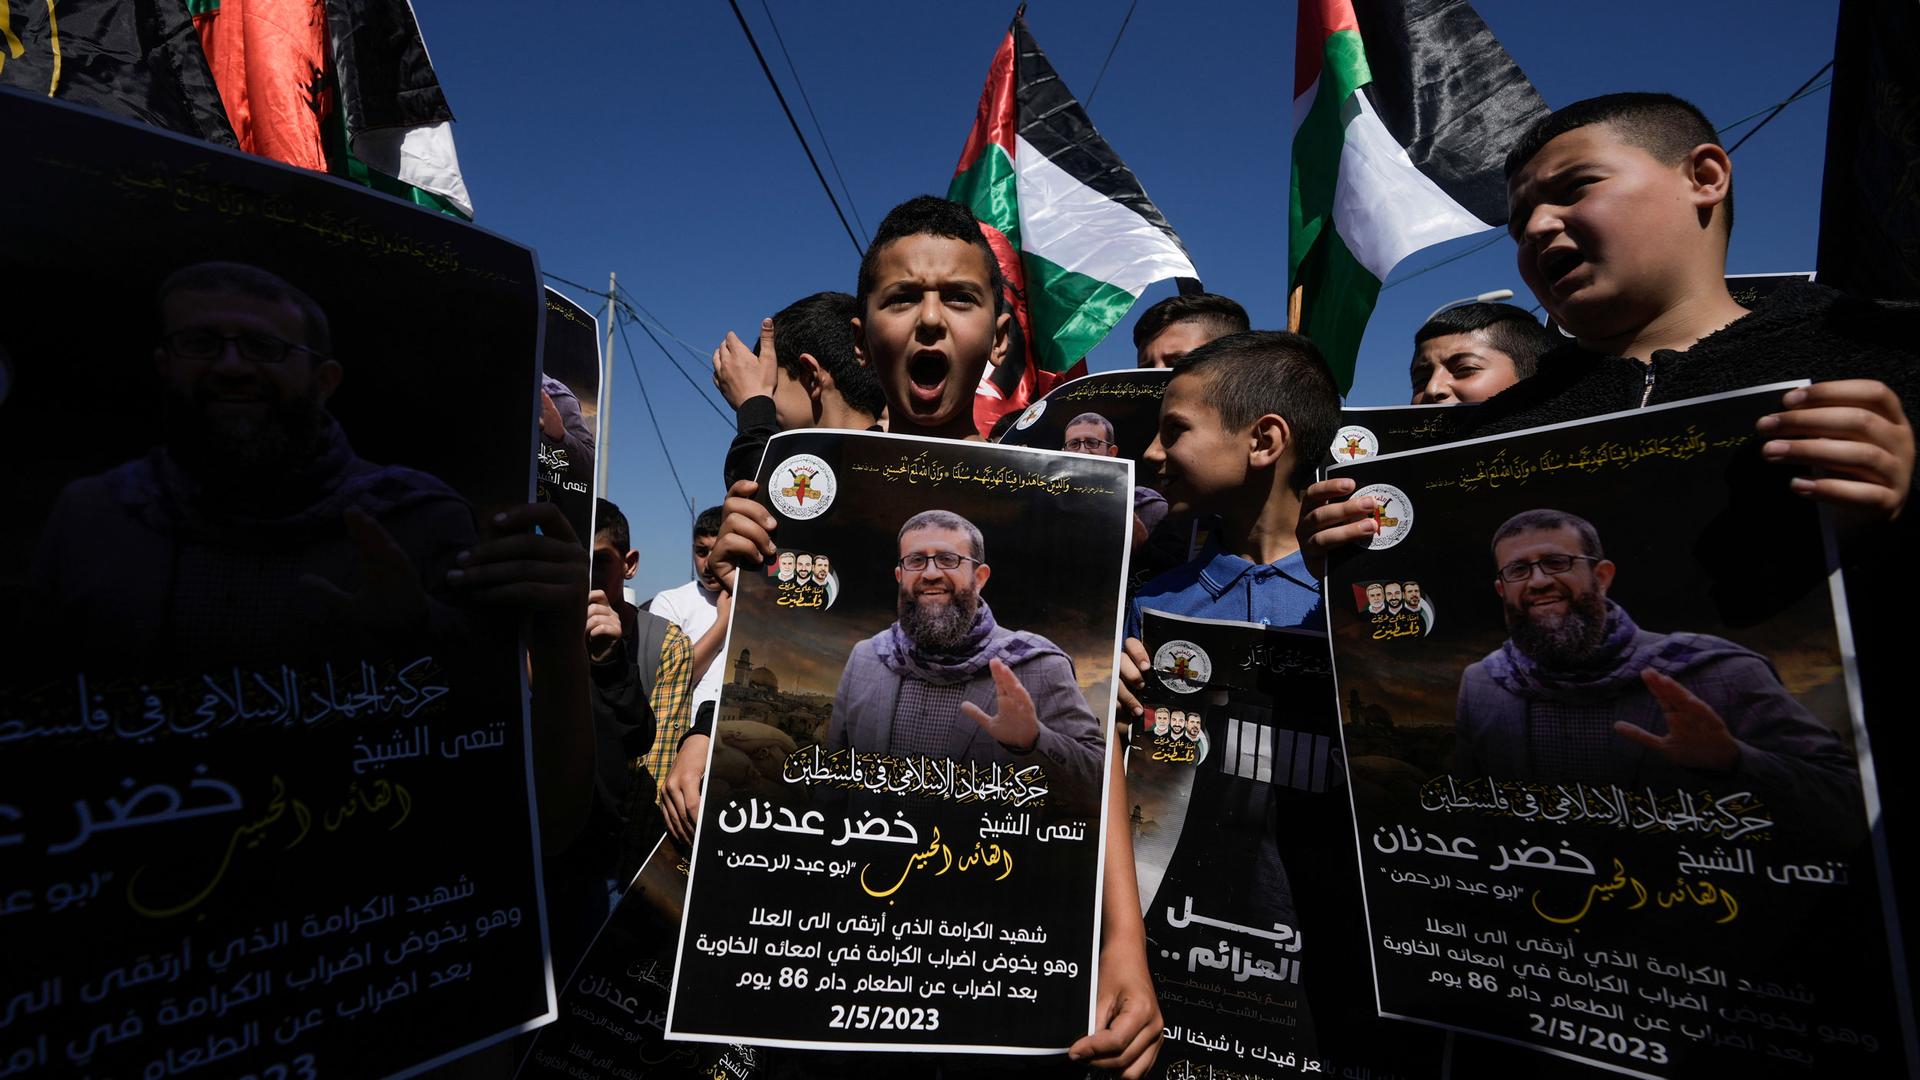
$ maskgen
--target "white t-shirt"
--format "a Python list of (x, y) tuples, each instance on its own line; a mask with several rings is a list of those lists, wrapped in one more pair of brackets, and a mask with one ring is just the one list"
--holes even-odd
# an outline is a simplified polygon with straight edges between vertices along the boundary
[[(648, 611), (677, 625), (688, 638), (690, 644), (696, 644), (717, 620), (717, 602), (719, 594), (703, 588), (698, 580), (692, 580), (678, 587), (660, 592), (651, 601)], [(702, 703), (709, 701), (718, 702), (723, 681), (724, 657), (717, 655), (693, 690), (690, 716), (696, 719)]]

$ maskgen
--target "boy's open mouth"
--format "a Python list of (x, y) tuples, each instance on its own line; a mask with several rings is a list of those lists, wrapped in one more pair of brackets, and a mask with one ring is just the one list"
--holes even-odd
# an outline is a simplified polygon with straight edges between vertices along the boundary
[(909, 360), (907, 370), (914, 400), (925, 402), (936, 402), (940, 399), (950, 371), (950, 364), (946, 356), (938, 352), (928, 350), (916, 353)]
[(1543, 279), (1549, 289), (1556, 288), (1563, 279), (1585, 262), (1579, 252), (1571, 248), (1562, 248), (1544, 253), (1539, 258), (1538, 265)]

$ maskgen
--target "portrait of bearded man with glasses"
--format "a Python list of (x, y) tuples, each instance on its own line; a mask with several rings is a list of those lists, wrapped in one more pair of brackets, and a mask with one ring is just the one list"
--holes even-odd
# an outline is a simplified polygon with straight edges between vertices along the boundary
[(1000, 627), (981, 593), (991, 577), (983, 534), (970, 520), (943, 510), (929, 510), (907, 519), (898, 536), (896, 621), (883, 631), (856, 644), (841, 675), (826, 741), (829, 749), (1013, 766), (1040, 765), (1048, 780), (1049, 804), (1072, 816), (1094, 814), (1102, 790), (1103, 730), (1081, 691), (1070, 656), (1044, 636)]
[(1605, 554), (1595, 525), (1568, 512), (1538, 508), (1511, 517), (1493, 534), (1494, 588), (1502, 603), (1509, 639), (1463, 673), (1457, 708), (1454, 775), (1687, 791), (1732, 783), (1753, 791), (1776, 809), (1795, 805), (1823, 820), (1857, 820), (1860, 810), (1859, 778), (1853, 755), (1828, 727), (1788, 692), (1767, 657), (1728, 640), (1700, 633), (1644, 631), (1608, 593), (1620, 570)]

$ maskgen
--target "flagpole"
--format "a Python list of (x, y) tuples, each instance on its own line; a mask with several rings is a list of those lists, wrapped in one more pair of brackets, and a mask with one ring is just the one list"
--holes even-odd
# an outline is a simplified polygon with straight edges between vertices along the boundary
[(1304, 285), (1295, 287), (1289, 295), (1288, 304), (1288, 330), (1295, 333), (1299, 333), (1301, 324)]
[(609, 410), (611, 400), (613, 336), (617, 318), (616, 299), (616, 274), (610, 270), (607, 294), (607, 313), (605, 331), (605, 343), (600, 359), (600, 377), (601, 397), (599, 430), (595, 452), (595, 496), (605, 498), (607, 492), (607, 469), (610, 456), (610, 439), (611, 429)]

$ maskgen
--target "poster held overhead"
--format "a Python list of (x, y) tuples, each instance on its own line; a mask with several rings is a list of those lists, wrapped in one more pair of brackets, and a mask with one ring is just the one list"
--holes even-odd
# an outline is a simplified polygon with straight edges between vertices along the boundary
[(725, 685), (702, 800), (668, 1025), (669, 1038), (835, 1049), (1055, 1055), (1092, 1029), (1108, 750), (1133, 465), (1125, 460), (869, 433), (797, 431), (774, 436), (757, 477), (781, 551), (762, 568), (738, 571)]
[(1893, 893), (1875, 819), (1879, 799), (1860, 709), (1845, 602), (1824, 507), (1790, 493), (1789, 470), (1764, 461), (1755, 425), (1793, 384), (1779, 384), (1333, 467), (1381, 504), (1377, 534), (1333, 559), (1326, 586), (1380, 1011), (1638, 1075), (1905, 1075), (1911, 1067), (1912, 1016), (1901, 975), (1888, 961)]
[(328, 178), (73, 107), (0, 91), (0, 126), (23, 147), (8, 174), (13, 194), (38, 209), (11, 224), (0, 262), (12, 303), (35, 315), (0, 326), (15, 377), (0, 407), (0, 490), (10, 511), (0, 522), (0, 622), (11, 645), (0, 657), (0, 916), (7, 945), (0, 999), (21, 1004), (0, 1027), (0, 1060), (42, 1071), (154, 1076), (212, 1064), (218, 1073), (396, 1075), (426, 1068), (539, 1024), (553, 1015), (521, 647), (514, 618), (467, 602), (448, 578), (496, 512), (528, 502), (541, 329), (539, 272), (531, 251), (470, 226)]

